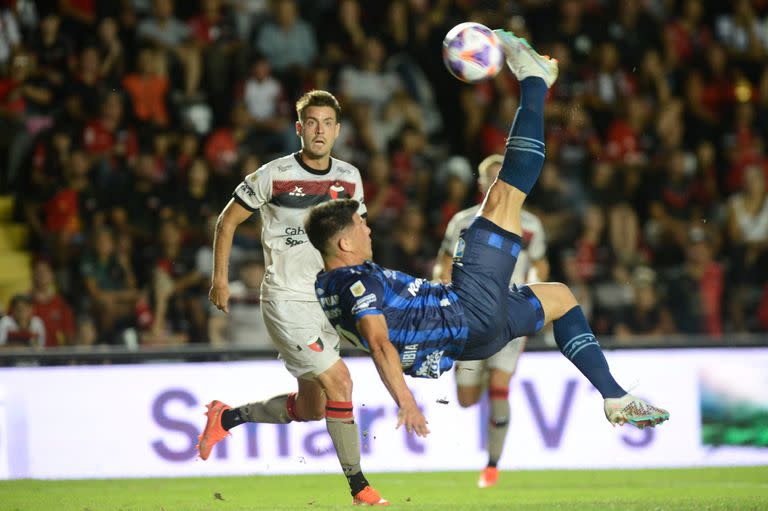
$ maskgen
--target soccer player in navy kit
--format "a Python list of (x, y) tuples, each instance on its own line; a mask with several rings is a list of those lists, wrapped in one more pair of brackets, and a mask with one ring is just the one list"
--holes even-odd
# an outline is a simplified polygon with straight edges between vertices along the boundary
[(319, 273), (314, 287), (323, 310), (338, 333), (370, 353), (383, 382), (399, 407), (398, 424), (422, 437), (429, 433), (428, 425), (402, 375), (436, 378), (452, 367), (455, 360), (479, 360), (489, 358), (512, 339), (537, 332), (546, 324), (553, 321), (555, 339), (561, 351), (587, 378), (603, 396), (605, 416), (613, 424), (630, 423), (640, 428), (656, 425), (668, 419), (669, 413), (625, 392), (614, 379), (600, 347), (571, 291), (562, 283), (548, 283), (512, 288), (507, 287), (521, 248), (521, 208), (537, 179), (544, 161), (544, 138), (543, 115), (545, 95), (557, 76), (557, 62), (537, 54), (526, 41), (508, 32), (497, 31), (505, 52), (507, 64), (520, 82), (520, 107), (511, 128), (501, 171), (486, 195), (476, 218), (461, 238), (454, 255), (451, 285), (436, 284), (373, 264), (370, 230), (357, 212), (358, 202), (349, 199), (330, 202), (314, 207), (304, 224), (308, 237), (323, 257), (325, 270)]

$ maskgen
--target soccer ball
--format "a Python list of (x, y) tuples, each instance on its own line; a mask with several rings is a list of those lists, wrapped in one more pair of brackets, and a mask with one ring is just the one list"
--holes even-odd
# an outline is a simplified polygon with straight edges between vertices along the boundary
[(443, 60), (450, 73), (460, 80), (469, 83), (473, 83), (491, 78), (501, 70), (504, 59), (504, 54), (499, 40), (494, 32), (482, 24), (471, 22), (465, 22), (454, 27), (446, 35), (443, 42)]

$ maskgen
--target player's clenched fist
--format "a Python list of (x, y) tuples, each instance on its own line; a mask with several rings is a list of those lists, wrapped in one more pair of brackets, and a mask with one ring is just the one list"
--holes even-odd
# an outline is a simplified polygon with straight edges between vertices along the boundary
[(213, 284), (209, 292), (209, 301), (215, 305), (218, 309), (228, 314), (228, 302), (230, 294), (228, 284), (219, 285)]
[(430, 432), (430, 431), (427, 425), (428, 423), (419, 408), (414, 404), (401, 407), (398, 412), (398, 421), (397, 428), (404, 424), (409, 433), (415, 433), (421, 437), (426, 437)]

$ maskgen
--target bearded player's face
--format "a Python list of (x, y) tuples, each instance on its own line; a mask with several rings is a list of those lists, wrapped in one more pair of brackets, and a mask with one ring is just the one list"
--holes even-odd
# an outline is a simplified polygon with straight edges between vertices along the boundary
[(334, 143), (339, 134), (340, 126), (334, 109), (327, 106), (310, 106), (305, 109), (303, 119), (296, 123), (297, 136), (301, 137), (303, 152), (307, 155), (313, 158), (320, 158), (328, 156), (332, 149)]

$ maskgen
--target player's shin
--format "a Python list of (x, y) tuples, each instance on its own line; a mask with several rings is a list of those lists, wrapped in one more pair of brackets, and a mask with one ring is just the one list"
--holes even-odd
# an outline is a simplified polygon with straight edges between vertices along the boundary
[(353, 497), (369, 485), (362, 471), (360, 464), (360, 439), (358, 427), (354, 420), (352, 402), (328, 401), (326, 405), (326, 424), (328, 432), (331, 438), (343, 471), (348, 481)]
[(627, 393), (615, 380), (610, 372), (609, 367), (601, 348), (592, 332), (580, 306), (576, 305), (560, 318), (553, 322), (555, 340), (562, 353), (577, 367), (601, 394), (603, 398), (614, 398), (623, 396)]
[(545, 156), (544, 129), (544, 102), (547, 91), (546, 83), (540, 77), (528, 77), (520, 82), (521, 92), (520, 105), (510, 131), (503, 162), (498, 178), (528, 195), (539, 177)]
[(227, 430), (239, 425), (247, 422), (262, 423), (271, 423), (284, 424), (296, 420), (302, 420), (295, 416), (294, 406), (296, 394), (290, 393), (276, 396), (263, 401), (250, 403), (226, 411), (222, 413), (222, 427)]
[(492, 467), (496, 467), (502, 453), (507, 433), (509, 428), (510, 412), (510, 406), (508, 398), (509, 389), (505, 387), (491, 387), (489, 390), (490, 412), (488, 431), (488, 451), (489, 457), (488, 466)]

